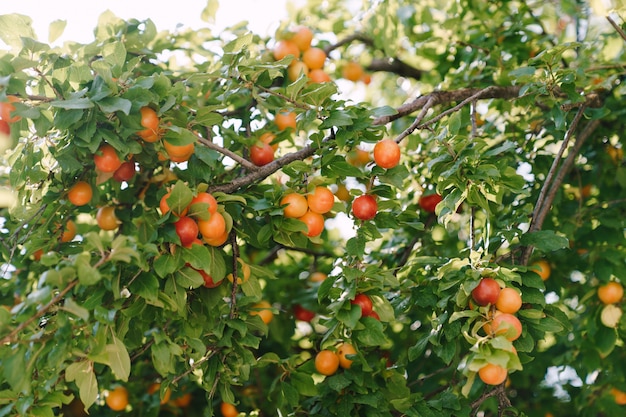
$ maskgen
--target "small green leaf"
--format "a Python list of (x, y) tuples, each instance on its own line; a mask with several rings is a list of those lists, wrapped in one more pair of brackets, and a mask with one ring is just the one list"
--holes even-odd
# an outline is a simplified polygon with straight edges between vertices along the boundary
[(117, 378), (123, 381), (127, 381), (131, 371), (131, 362), (130, 357), (124, 342), (119, 339), (114, 335), (112, 337), (112, 343), (106, 346), (106, 350), (108, 357), (110, 367)]
[(52, 22), (51, 22), (49, 27), (49, 31), (48, 40), (51, 43), (57, 40), (63, 33), (65, 29), (67, 24), (67, 20), (56, 20)]

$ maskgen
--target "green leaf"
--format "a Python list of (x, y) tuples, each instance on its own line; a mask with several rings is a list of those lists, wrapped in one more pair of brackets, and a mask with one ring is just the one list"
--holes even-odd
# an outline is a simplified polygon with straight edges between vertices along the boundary
[(79, 388), (79, 396), (84, 406), (86, 410), (93, 404), (94, 404), (98, 396), (98, 386), (93, 367), (93, 362), (84, 360), (72, 363), (66, 368), (65, 377), (68, 382), (74, 381)]
[(35, 39), (36, 37), (35, 33), (32, 27), (32, 19), (28, 16), (17, 14), (8, 14), (4, 15), (0, 15), (0, 39), (8, 45), (21, 48), (22, 44), (21, 37)]
[(108, 357), (109, 366), (117, 378), (123, 381), (127, 381), (131, 371), (131, 362), (130, 357), (124, 342), (119, 339), (113, 334), (111, 344), (106, 345), (106, 350)]
[(327, 129), (333, 127), (351, 126), (353, 124), (353, 120), (351, 116), (347, 111), (343, 110), (333, 110), (329, 115), (322, 123), (319, 127), (321, 129)]
[(204, 126), (212, 126), (220, 124), (223, 120), (224, 117), (213, 109), (204, 107), (199, 109), (194, 121), (197, 124)]
[(98, 105), (103, 112), (108, 113), (113, 113), (119, 111), (123, 112), (124, 114), (129, 115), (132, 105), (131, 101), (123, 98), (117, 97), (107, 97), (97, 102)]
[(14, 349), (7, 346), (1, 351), (2, 363), (2, 372), (4, 379), (11, 387), (13, 391), (20, 392), (29, 393), (31, 389), (27, 370), (26, 357), (27, 350), (23, 347), (21, 347)]
[(296, 388), (300, 395), (309, 396), (313, 396), (318, 395), (318, 391), (314, 381), (310, 374), (302, 372), (292, 372), (290, 375), (292, 384)]
[(89, 311), (85, 308), (77, 304), (71, 297), (66, 298), (63, 306), (63, 310), (67, 311), (75, 315), (85, 321), (88, 321), (90, 316)]
[(49, 29), (48, 42), (52, 43), (53, 42), (57, 40), (63, 33), (65, 29), (67, 24), (67, 20), (56, 20), (52, 22), (51, 22), (49, 26)]
[(81, 97), (72, 98), (67, 100), (54, 100), (49, 103), (53, 107), (69, 110), (73, 109), (74, 110), (82, 109), (86, 109), (94, 107), (94, 103), (89, 98)]
[(76, 266), (77, 274), (80, 284), (88, 286), (93, 285), (99, 282), (102, 277), (98, 269), (93, 267), (90, 263), (91, 258), (89, 253), (84, 252), (77, 257), (76, 262)]
[(204, 280), (200, 273), (192, 268), (186, 267), (177, 271), (174, 276), (177, 284), (181, 287), (186, 289), (193, 288), (198, 288), (204, 284)]
[(207, 4), (201, 13), (201, 19), (208, 23), (214, 23), (216, 14), (219, 7), (219, 0), (207, 0)]
[(159, 276), (163, 278), (170, 274), (174, 273), (178, 269), (183, 266), (182, 259), (178, 256), (173, 255), (169, 254), (163, 254), (157, 258), (154, 262), (154, 270), (157, 274)]
[(158, 306), (164, 305), (159, 300), (159, 289), (160, 287), (158, 278), (151, 272), (139, 275), (130, 286), (130, 291), (142, 297), (150, 304)]
[(360, 330), (355, 330), (355, 334), (359, 342), (367, 346), (382, 346), (387, 344), (388, 340), (385, 335), (382, 323), (378, 320), (370, 317), (366, 317), (360, 320), (366, 329)]
[(193, 194), (189, 187), (182, 181), (178, 181), (174, 186), (171, 191), (171, 195), (166, 199), (168, 205), (173, 213), (183, 213), (186, 209), (190, 203), (193, 198)]
[(542, 230), (540, 231), (530, 232), (522, 235), (520, 242), (522, 245), (533, 246), (541, 251), (548, 252), (568, 247), (570, 243), (566, 237), (558, 235), (553, 230)]

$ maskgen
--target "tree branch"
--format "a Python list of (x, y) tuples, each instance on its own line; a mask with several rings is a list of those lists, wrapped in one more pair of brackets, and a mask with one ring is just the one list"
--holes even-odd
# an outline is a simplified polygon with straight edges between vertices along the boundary
[[(378, 117), (373, 122), (374, 125), (383, 125), (403, 117), (425, 107), (428, 103), (432, 106), (440, 104), (463, 101), (462, 106), (474, 100), (495, 98), (504, 99), (512, 99), (518, 97), (521, 86), (491, 86), (483, 89), (475, 88), (468, 88), (446, 91), (434, 91), (429, 94), (419, 97), (414, 100), (399, 107), (396, 114)], [(432, 123), (430, 120), (426, 123)]]
[(229, 157), (235, 161), (248, 170), (253, 171), (259, 169), (256, 165), (234, 152), (228, 149), (218, 145), (207, 139), (203, 138), (197, 134), (196, 134), (198, 142), (209, 148)]
[[(390, 72), (404, 77), (408, 77), (420, 80), (424, 72), (408, 64), (396, 57), (390, 57), (388, 58), (382, 58), (374, 59), (364, 68), (368, 71), (373, 72), (379, 71)], [(327, 56), (334, 50), (351, 43), (355, 41), (358, 41), (370, 47), (375, 47), (374, 40), (368, 36), (362, 33), (355, 33), (331, 45), (328, 45), (324, 50)]]
[(398, 58), (386, 58), (384, 59), (374, 59), (364, 68), (370, 72), (375, 72), (380, 71), (393, 73), (406, 78), (413, 78), (417, 80), (421, 79), (424, 72), (406, 63)]
[[(257, 167), (255, 170), (244, 176), (236, 178), (228, 183), (215, 185), (208, 188), (207, 192), (211, 193), (218, 192), (231, 193), (241, 188), (264, 179), (293, 161), (306, 159), (307, 157), (312, 156), (319, 148), (319, 144), (311, 143), (298, 151), (284, 155), (284, 156), (269, 163), (261, 167)], [(334, 140), (334, 134), (324, 139), (322, 143)]]
[(0, 339), (0, 345), (3, 345), (7, 343), (10, 343), (13, 338), (24, 329), (35, 321), (42, 317), (44, 315), (55, 305), (63, 299), (67, 293), (69, 293), (78, 283), (77, 279), (68, 284), (65, 288), (61, 291), (45, 305), (41, 307), (37, 313), (30, 317), (30, 318), (23, 322), (12, 331), (8, 334)]
[[(580, 133), (562, 165), (551, 184), (549, 184), (547, 177), (541, 191), (531, 221), (531, 225), (528, 231), (536, 231), (540, 230), (547, 215), (550, 210), (553, 200), (565, 177), (572, 167), (579, 152), (583, 144), (591, 135), (599, 125), (600, 121), (596, 119), (588, 123), (584, 130)], [(533, 250), (532, 245), (525, 248), (522, 254), (521, 265), (527, 265)], [(585, 109), (581, 108), (577, 114), (576, 117), (566, 135), (575, 128)], [(546, 197), (541, 197), (543, 193)]]

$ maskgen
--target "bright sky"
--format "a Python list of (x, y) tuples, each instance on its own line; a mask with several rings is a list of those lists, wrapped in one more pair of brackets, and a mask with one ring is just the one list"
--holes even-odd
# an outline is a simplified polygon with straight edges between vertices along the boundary
[[(67, 25), (60, 42), (71, 40), (84, 43), (93, 41), (93, 29), (97, 26), (98, 17), (102, 12), (109, 10), (122, 19), (136, 18), (140, 20), (149, 18), (154, 21), (158, 30), (173, 30), (178, 25), (193, 28), (206, 27), (207, 23), (200, 19), (201, 12), (207, 4), (207, 0), (179, 0), (164, 2), (157, 0), (106, 0), (96, 1), (74, 0), (19, 0), (17, 1), (1, 1), (0, 14), (17, 13), (27, 15), (33, 19), (33, 26), (40, 41), (48, 43), (48, 27), (51, 22), (57, 20), (67, 20)], [(220, 0), (215, 24), (210, 27), (216, 30), (247, 20), (252, 31), (261, 35), (273, 34), (280, 21), (287, 17), (287, 0)], [(292, 3), (303, 4), (302, 0), (292, 1)]]

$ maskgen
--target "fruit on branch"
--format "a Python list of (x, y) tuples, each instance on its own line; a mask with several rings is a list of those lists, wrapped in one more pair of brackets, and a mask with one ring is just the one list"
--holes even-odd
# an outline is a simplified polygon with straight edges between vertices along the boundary
[(68, 200), (76, 206), (83, 206), (87, 204), (91, 201), (93, 195), (93, 191), (91, 185), (84, 181), (79, 181), (73, 185), (68, 192)]
[(541, 259), (536, 261), (531, 264), (532, 270), (540, 276), (543, 281), (545, 281), (550, 277), (551, 273), (551, 267), (549, 263), (545, 259)]
[(105, 399), (105, 402), (110, 409), (114, 411), (121, 411), (125, 410), (129, 403), (128, 392), (126, 388), (122, 386), (116, 386), (113, 390), (109, 391)]
[(364, 73), (363, 67), (357, 62), (352, 61), (345, 64), (342, 70), (342, 77), (348, 80), (355, 82), (359, 81), (362, 77)]
[(11, 130), (9, 123), (7, 121), (0, 119), (0, 135), (4, 135), (6, 137), (10, 136)]
[(250, 315), (254, 316), (258, 315), (267, 326), (273, 319), (274, 315), (271, 308), (271, 304), (266, 300), (262, 300), (251, 307)]
[(134, 176), (136, 172), (136, 168), (134, 160), (128, 160), (130, 161), (123, 162), (113, 174), (113, 179), (119, 182), (130, 181)]
[(610, 393), (613, 397), (614, 399), (616, 404), (621, 405), (626, 405), (626, 392), (624, 392), (614, 387), (610, 389)]
[(353, 355), (357, 353), (353, 345), (349, 343), (343, 343), (337, 347), (337, 355), (339, 359), (339, 366), (344, 369), (349, 369), (353, 363), (353, 359), (349, 358), (348, 359), (348, 355)]
[(305, 51), (302, 56), (302, 61), (310, 70), (323, 69), (325, 62), (327, 56), (323, 49), (315, 47), (312, 47)]
[(197, 239), (199, 231), (199, 227), (195, 220), (190, 217), (182, 216), (174, 224), (175, 230), (181, 242), (181, 245), (187, 247), (189, 246)]
[(501, 290), (498, 282), (491, 278), (483, 278), (475, 288), (471, 292), (472, 297), (476, 303), (480, 306), (495, 305), (497, 301)]
[(312, 192), (307, 195), (307, 201), (309, 210), (319, 214), (324, 214), (328, 212), (333, 208), (334, 204), (334, 194), (326, 187), (320, 186), (316, 186)]
[(359, 306), (361, 310), (361, 317), (371, 316), (373, 309), (373, 304), (371, 299), (368, 295), (363, 293), (358, 293), (355, 297), (351, 302), (351, 304)]
[(95, 166), (98, 171), (105, 173), (113, 173), (123, 164), (119, 157), (115, 149), (110, 144), (106, 144), (106, 143), (101, 145), (96, 153), (93, 157)]
[(435, 213), (436, 207), (443, 199), (441, 195), (435, 193), (433, 194), (423, 195), (419, 197), (418, 203), (421, 208), (425, 211), (431, 213)]
[(14, 123), (21, 120), (21, 116), (11, 114), (17, 109), (12, 103), (19, 102), (20, 100), (18, 97), (9, 95), (6, 100), (8, 101), (0, 102), (0, 119), (10, 124)]
[(177, 163), (188, 161), (195, 151), (195, 142), (183, 145), (175, 145), (164, 139), (163, 145), (168, 156), (171, 161)]
[(298, 320), (307, 322), (311, 322), (315, 316), (316, 314), (315, 312), (307, 309), (301, 305), (300, 304), (296, 304), (293, 308), (294, 317)]
[(491, 322), (485, 325), (485, 329), (488, 334), (496, 335), (503, 335), (510, 341), (515, 341), (521, 336), (522, 330), (522, 325), (518, 318), (512, 314), (496, 311)]
[(373, 157), (376, 164), (380, 167), (386, 169), (390, 169), (396, 167), (399, 163), (401, 156), (401, 151), (398, 143), (391, 139), (384, 139), (375, 144), (373, 152)]
[(496, 364), (489, 363), (479, 369), (478, 373), (479, 377), (485, 384), (492, 385), (498, 385), (502, 383), (507, 379), (508, 373), (507, 369), (501, 366)]
[(375, 197), (369, 194), (364, 194), (354, 199), (352, 205), (352, 209), (353, 215), (357, 218), (361, 220), (371, 220), (377, 215), (378, 205)]
[(203, 240), (209, 245), (214, 247), (218, 247), (221, 246), (227, 242), (229, 235), (229, 231), (227, 230), (226, 229), (222, 235), (215, 238), (209, 238), (203, 237)]
[(297, 219), (301, 221), (306, 225), (306, 230), (305, 234), (309, 237), (315, 237), (321, 234), (324, 228), (324, 217), (320, 214), (309, 210), (303, 215)]
[[(149, 395), (159, 394), (160, 392), (160, 388), (161, 384), (158, 382), (154, 382), (156, 383), (153, 383), (149, 386), (147, 391)], [(162, 398), (160, 398), (160, 405), (164, 405), (168, 403), (171, 397), (171, 390), (168, 386), (165, 391)]]
[(158, 141), (161, 136), (160, 123), (160, 119), (157, 114), (155, 110), (150, 107), (145, 106), (140, 109), (141, 119), (141, 126), (145, 128), (137, 132), (137, 135), (141, 137), (145, 142), (153, 143)]
[(70, 219), (66, 223), (62, 233), (60, 237), (60, 241), (64, 243), (69, 242), (73, 240), (77, 233), (77, 229), (76, 225), (74, 221)]
[(274, 122), (280, 131), (283, 131), (289, 128), (296, 130), (296, 114), (293, 112), (285, 110), (281, 110), (274, 116)]
[(273, 55), (275, 60), (280, 60), (290, 55), (297, 59), (300, 55), (300, 50), (295, 42), (288, 40), (281, 40), (276, 43), (273, 49)]
[(239, 413), (236, 407), (232, 404), (224, 402), (222, 402), (220, 406), (220, 411), (223, 417), (236, 417)]
[(208, 220), (199, 219), (197, 222), (199, 230), (204, 239), (216, 239), (222, 236), (227, 230), (226, 226), (226, 222), (222, 214), (218, 211), (214, 212), (216, 213), (211, 213)]
[(327, 274), (324, 273), (319, 271), (314, 271), (316, 272), (311, 273), (309, 277), (309, 281), (314, 282), (320, 282), (324, 281), (327, 277)]
[(504, 313), (515, 314), (521, 308), (522, 304), (522, 299), (520, 294), (517, 289), (512, 288), (508, 287), (500, 290), (499, 295), (495, 304), (496, 309)]
[(311, 29), (304, 26), (300, 26), (294, 31), (293, 36), (289, 39), (298, 47), (299, 51), (304, 52), (310, 48), (312, 40), (314, 35)]
[[(237, 284), (240, 285), (246, 282), (250, 279), (251, 273), (251, 269), (249, 265), (240, 258), (237, 259), (238, 264), (237, 277)], [(233, 273), (230, 273), (225, 277), (232, 283), (234, 279), (233, 277)]]
[(114, 230), (118, 228), (120, 223), (116, 215), (115, 210), (115, 206), (103, 206), (99, 208), (96, 214), (96, 220), (99, 227), (103, 230), (109, 231)]
[(336, 373), (339, 367), (340, 361), (339, 356), (334, 352), (330, 350), (322, 350), (316, 355), (315, 360), (315, 368), (317, 372), (321, 374), (326, 376), (330, 376)]
[(313, 70), (310, 70), (308, 74), (309, 81), (312, 83), (320, 83), (331, 82), (332, 80), (330, 76), (322, 69), (317, 69)]
[(608, 283), (597, 288), (598, 297), (602, 303), (607, 304), (614, 304), (619, 302), (623, 299), (624, 291), (623, 286), (619, 282), (613, 281)]
[(612, 145), (608, 145), (606, 149), (606, 152), (610, 158), (614, 165), (620, 165), (622, 161), (624, 156), (624, 152), (622, 147), (617, 147)]
[(249, 151), (250, 153), (250, 160), (257, 166), (263, 166), (273, 161), (274, 159), (274, 151), (273, 147), (269, 144), (259, 141), (251, 146)]
[(210, 214), (217, 212), (218, 208), (218, 204), (214, 196), (209, 193), (205, 192), (200, 192), (195, 196), (193, 197), (189, 205), (191, 211), (190, 216), (193, 216), (200, 213), (196, 210), (201, 210), (200, 208), (196, 209), (193, 205), (203, 203), (207, 205), (207, 209)]
[(308, 207), (307, 198), (300, 194), (295, 192), (287, 194), (281, 199), (280, 204), (281, 206), (285, 206), (283, 213), (285, 217), (290, 218), (298, 218), (303, 216), (308, 211)]
[(287, 68), (287, 76), (290, 81), (295, 81), (303, 75), (308, 76), (309, 69), (304, 62), (300, 61), (295, 61)]

